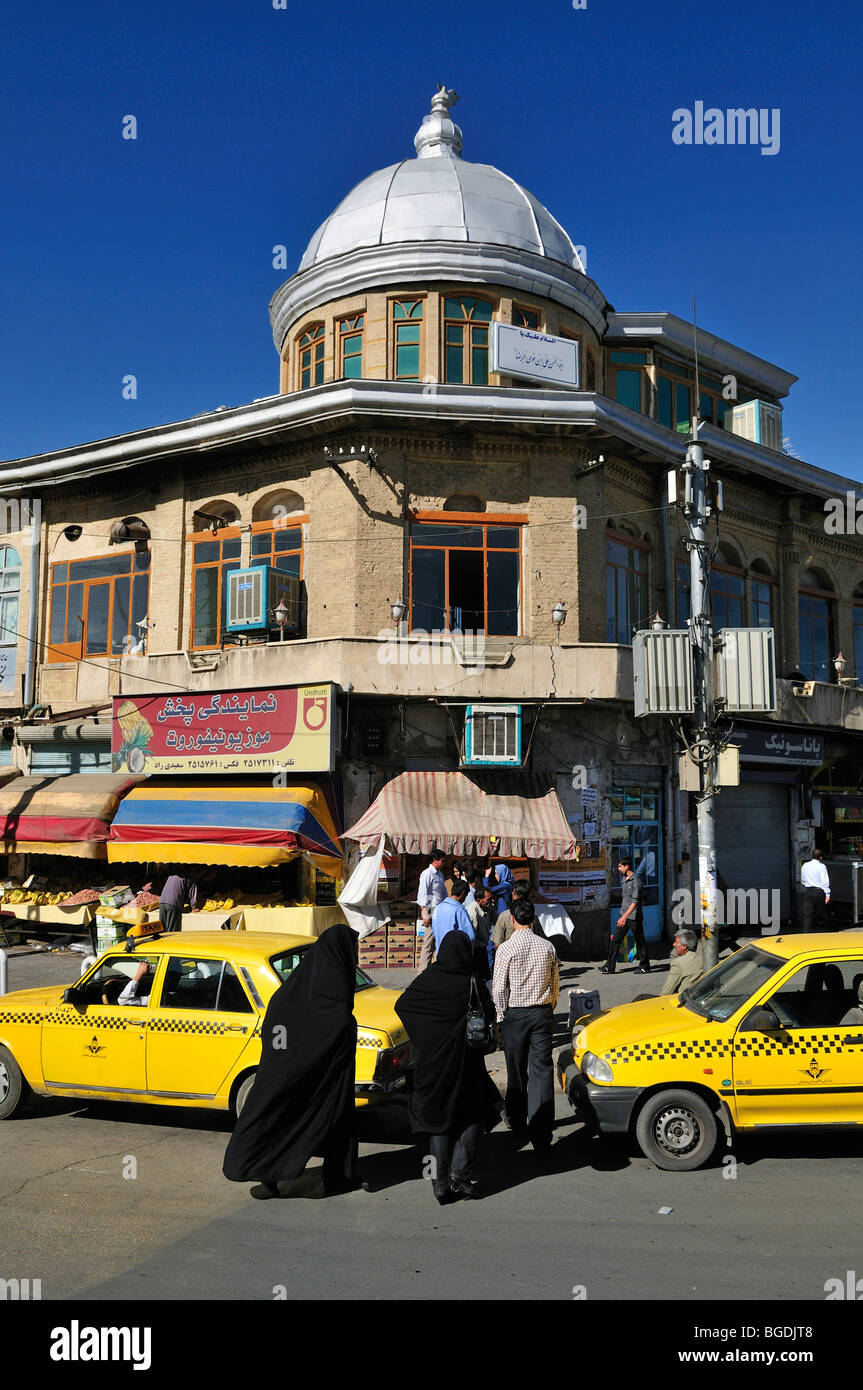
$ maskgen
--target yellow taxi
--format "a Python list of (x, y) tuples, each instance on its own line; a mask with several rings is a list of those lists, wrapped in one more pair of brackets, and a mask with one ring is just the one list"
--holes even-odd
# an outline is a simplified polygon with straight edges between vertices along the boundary
[(682, 1171), (700, 1168), (714, 1156), (723, 1128), (729, 1134), (806, 1126), (863, 1125), (863, 1011), (858, 1006), (858, 988), (863, 978), (863, 932), (761, 938), (723, 961), (679, 994), (633, 1002), (577, 1021), (572, 1046), (558, 1057), (558, 1075), (577, 1115), (604, 1132), (628, 1133), (657, 1167)]
[[(31, 1091), (41, 1095), (205, 1108), (239, 1113), (250, 1090), (261, 1051), (261, 1027), (268, 1000), (314, 944), (310, 938), (253, 932), (231, 933), (184, 932), (147, 940), (129, 954), (120, 946), (104, 953), (74, 985), (31, 989), (0, 995), (0, 1120), (15, 1114)], [(355, 1014), (357, 1021), (356, 1105), (392, 1098), (406, 1088), (413, 1053), (404, 1028), (393, 1008), (400, 991), (380, 988), (357, 967)]]

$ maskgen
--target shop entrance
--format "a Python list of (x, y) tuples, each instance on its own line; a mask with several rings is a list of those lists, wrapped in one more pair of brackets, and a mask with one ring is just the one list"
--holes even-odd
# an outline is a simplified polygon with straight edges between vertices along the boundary
[(611, 830), (609, 866), (611, 870), (612, 885), (610, 895), (612, 932), (620, 915), (621, 897), (620, 879), (616, 869), (619, 855), (631, 858), (634, 871), (642, 881), (643, 916), (645, 940), (654, 941), (661, 939), (664, 922), (663, 859), (661, 792), (657, 788), (614, 785), (611, 796)]

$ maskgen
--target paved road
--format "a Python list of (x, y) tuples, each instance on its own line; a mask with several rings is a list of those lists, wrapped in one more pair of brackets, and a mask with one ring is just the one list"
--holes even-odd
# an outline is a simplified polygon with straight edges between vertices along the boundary
[[(0, 1125), (0, 1278), (41, 1278), (43, 1299), (272, 1299), (283, 1285), (288, 1298), (570, 1298), (583, 1287), (586, 1298), (671, 1299), (823, 1300), (825, 1280), (863, 1268), (859, 1229), (859, 1193), (863, 1136), (847, 1134), (751, 1141), (738, 1149), (735, 1179), (723, 1176), (730, 1166), (685, 1175), (664, 1174), (621, 1144), (587, 1138), (559, 1095), (556, 1142), (547, 1161), (515, 1148), (508, 1132), (497, 1130), (483, 1142), (482, 1171), (488, 1194), (483, 1201), (438, 1208), (426, 1183), (400, 1107), (362, 1120), (361, 1161), (371, 1190), (321, 1201), (312, 1167), (295, 1185), (292, 1199), (253, 1203), (244, 1185), (228, 1184), (219, 1171), (228, 1133), (227, 1117), (162, 1108), (33, 1101), (20, 1118)], [(625, 968), (609, 981), (587, 966), (565, 969), (563, 987), (601, 985), (603, 1004), (621, 1001), (653, 985)], [(75, 978), (78, 962), (68, 955), (11, 959), (11, 987)], [(498, 1079), (500, 1056), (490, 1059)]]

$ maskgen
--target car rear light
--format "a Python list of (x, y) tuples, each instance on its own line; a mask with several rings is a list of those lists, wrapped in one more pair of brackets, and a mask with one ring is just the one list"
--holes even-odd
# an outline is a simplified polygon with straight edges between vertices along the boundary
[(396, 1048), (383, 1049), (379, 1053), (375, 1073), (376, 1080), (385, 1080), (409, 1066), (413, 1060), (413, 1048), (409, 1042), (403, 1044)]

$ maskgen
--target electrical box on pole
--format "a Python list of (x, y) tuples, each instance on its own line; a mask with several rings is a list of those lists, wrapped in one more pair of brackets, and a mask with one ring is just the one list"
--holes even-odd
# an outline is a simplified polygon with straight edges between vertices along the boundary
[(634, 709), (636, 717), (651, 714), (691, 714), (693, 710), (693, 668), (692, 641), (688, 630), (667, 630), (644, 630), (636, 632), (633, 639)]
[(773, 628), (724, 628), (719, 631), (714, 640), (715, 674), (715, 705), (724, 713), (766, 713), (776, 711), (775, 643)]

